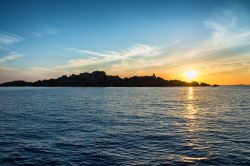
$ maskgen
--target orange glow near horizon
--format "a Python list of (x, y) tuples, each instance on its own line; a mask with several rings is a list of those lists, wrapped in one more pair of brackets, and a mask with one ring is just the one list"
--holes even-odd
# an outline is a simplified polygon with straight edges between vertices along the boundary
[[(139, 76), (152, 75), (152, 73), (155, 73), (157, 77), (160, 77), (167, 80), (173, 80), (175, 79), (189, 82), (192, 81), (203, 82), (208, 83), (212, 85), (214, 84), (223, 85), (237, 85), (241, 84), (250, 85), (250, 77), (248, 77), (249, 73), (245, 72), (220, 72), (212, 71), (210, 74), (210, 71), (204, 71), (201, 69), (197, 68), (193, 69), (181, 68), (182, 69), (168, 70), (163, 69), (155, 70), (145, 71), (130, 73), (129, 72), (125, 73), (115, 73), (110, 72), (111, 74), (118, 75), (123, 78), (137, 75)], [(196, 74), (194, 74), (195, 77), (192, 77), (194, 79), (189, 79), (189, 77), (185, 75), (187, 71), (196, 71)], [(193, 75), (192, 73), (193, 72), (191, 72), (191, 76)]]

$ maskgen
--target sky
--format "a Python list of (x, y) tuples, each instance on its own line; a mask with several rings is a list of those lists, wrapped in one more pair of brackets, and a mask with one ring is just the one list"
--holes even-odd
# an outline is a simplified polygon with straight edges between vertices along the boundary
[(197, 72), (196, 81), (222, 85), (243, 84), (250, 84), (250, 0), (244, 0), (158, 0), (51, 0), (0, 0), (0, 83), (15, 80), (35, 81), (41, 79), (55, 78), (64, 75), (76, 74), (98, 70), (103, 70), (110, 75), (118, 75), (122, 77), (127, 77), (137, 75), (150, 75), (155, 74), (166, 79), (176, 79), (187, 80), (184, 73), (191, 70)]

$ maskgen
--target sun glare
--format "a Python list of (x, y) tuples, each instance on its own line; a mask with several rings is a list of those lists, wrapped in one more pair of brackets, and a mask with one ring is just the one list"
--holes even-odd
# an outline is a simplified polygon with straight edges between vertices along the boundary
[(194, 81), (194, 80), (197, 76), (197, 72), (193, 70), (188, 70), (190, 71), (186, 71), (185, 74), (186, 79), (188, 79), (190, 81)]

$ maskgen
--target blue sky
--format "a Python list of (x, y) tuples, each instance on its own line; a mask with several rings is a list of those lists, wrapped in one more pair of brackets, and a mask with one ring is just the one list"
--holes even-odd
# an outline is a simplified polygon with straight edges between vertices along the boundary
[[(118, 74), (122, 76), (145, 75), (155, 73), (167, 79), (182, 79), (182, 73), (190, 69), (199, 71), (200, 75), (199, 79), (214, 83), (220, 83), (222, 73), (228, 83), (250, 83), (249, 80), (239, 79), (250, 74), (250, 51), (249, 47), (250, 41), (250, 1), (246, 0), (201, 0), (197, 1), (187, 0), (164, 1), (156, 0), (128, 0), (124, 1), (120, 0), (113, 1), (107, 0), (45, 0), (41, 1), (35, 0), (0, 0), (0, 82), (10, 81), (18, 79), (24, 79), (30, 81), (60, 76), (62, 74), (80, 73), (85, 71), (104, 70), (111, 74)], [(234, 78), (229, 77), (233, 72)]]

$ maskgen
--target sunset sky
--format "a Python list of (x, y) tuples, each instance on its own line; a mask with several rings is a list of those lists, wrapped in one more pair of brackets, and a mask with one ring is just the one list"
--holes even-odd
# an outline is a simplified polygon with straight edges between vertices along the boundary
[(22, 0), (0, 0), (0, 83), (8, 81), (19, 80), (33, 81), (60, 76), (64, 74), (87, 72), (102, 70), (111, 75), (119, 75), (123, 77), (137, 75), (149, 75), (153, 73), (166, 79), (178, 79), (189, 81), (185, 74), (189, 71), (196, 71), (196, 80), (214, 84), (250, 84), (250, 0), (196, 0), (176, 0), (172, 1), (164, 0), (98, 0)]

